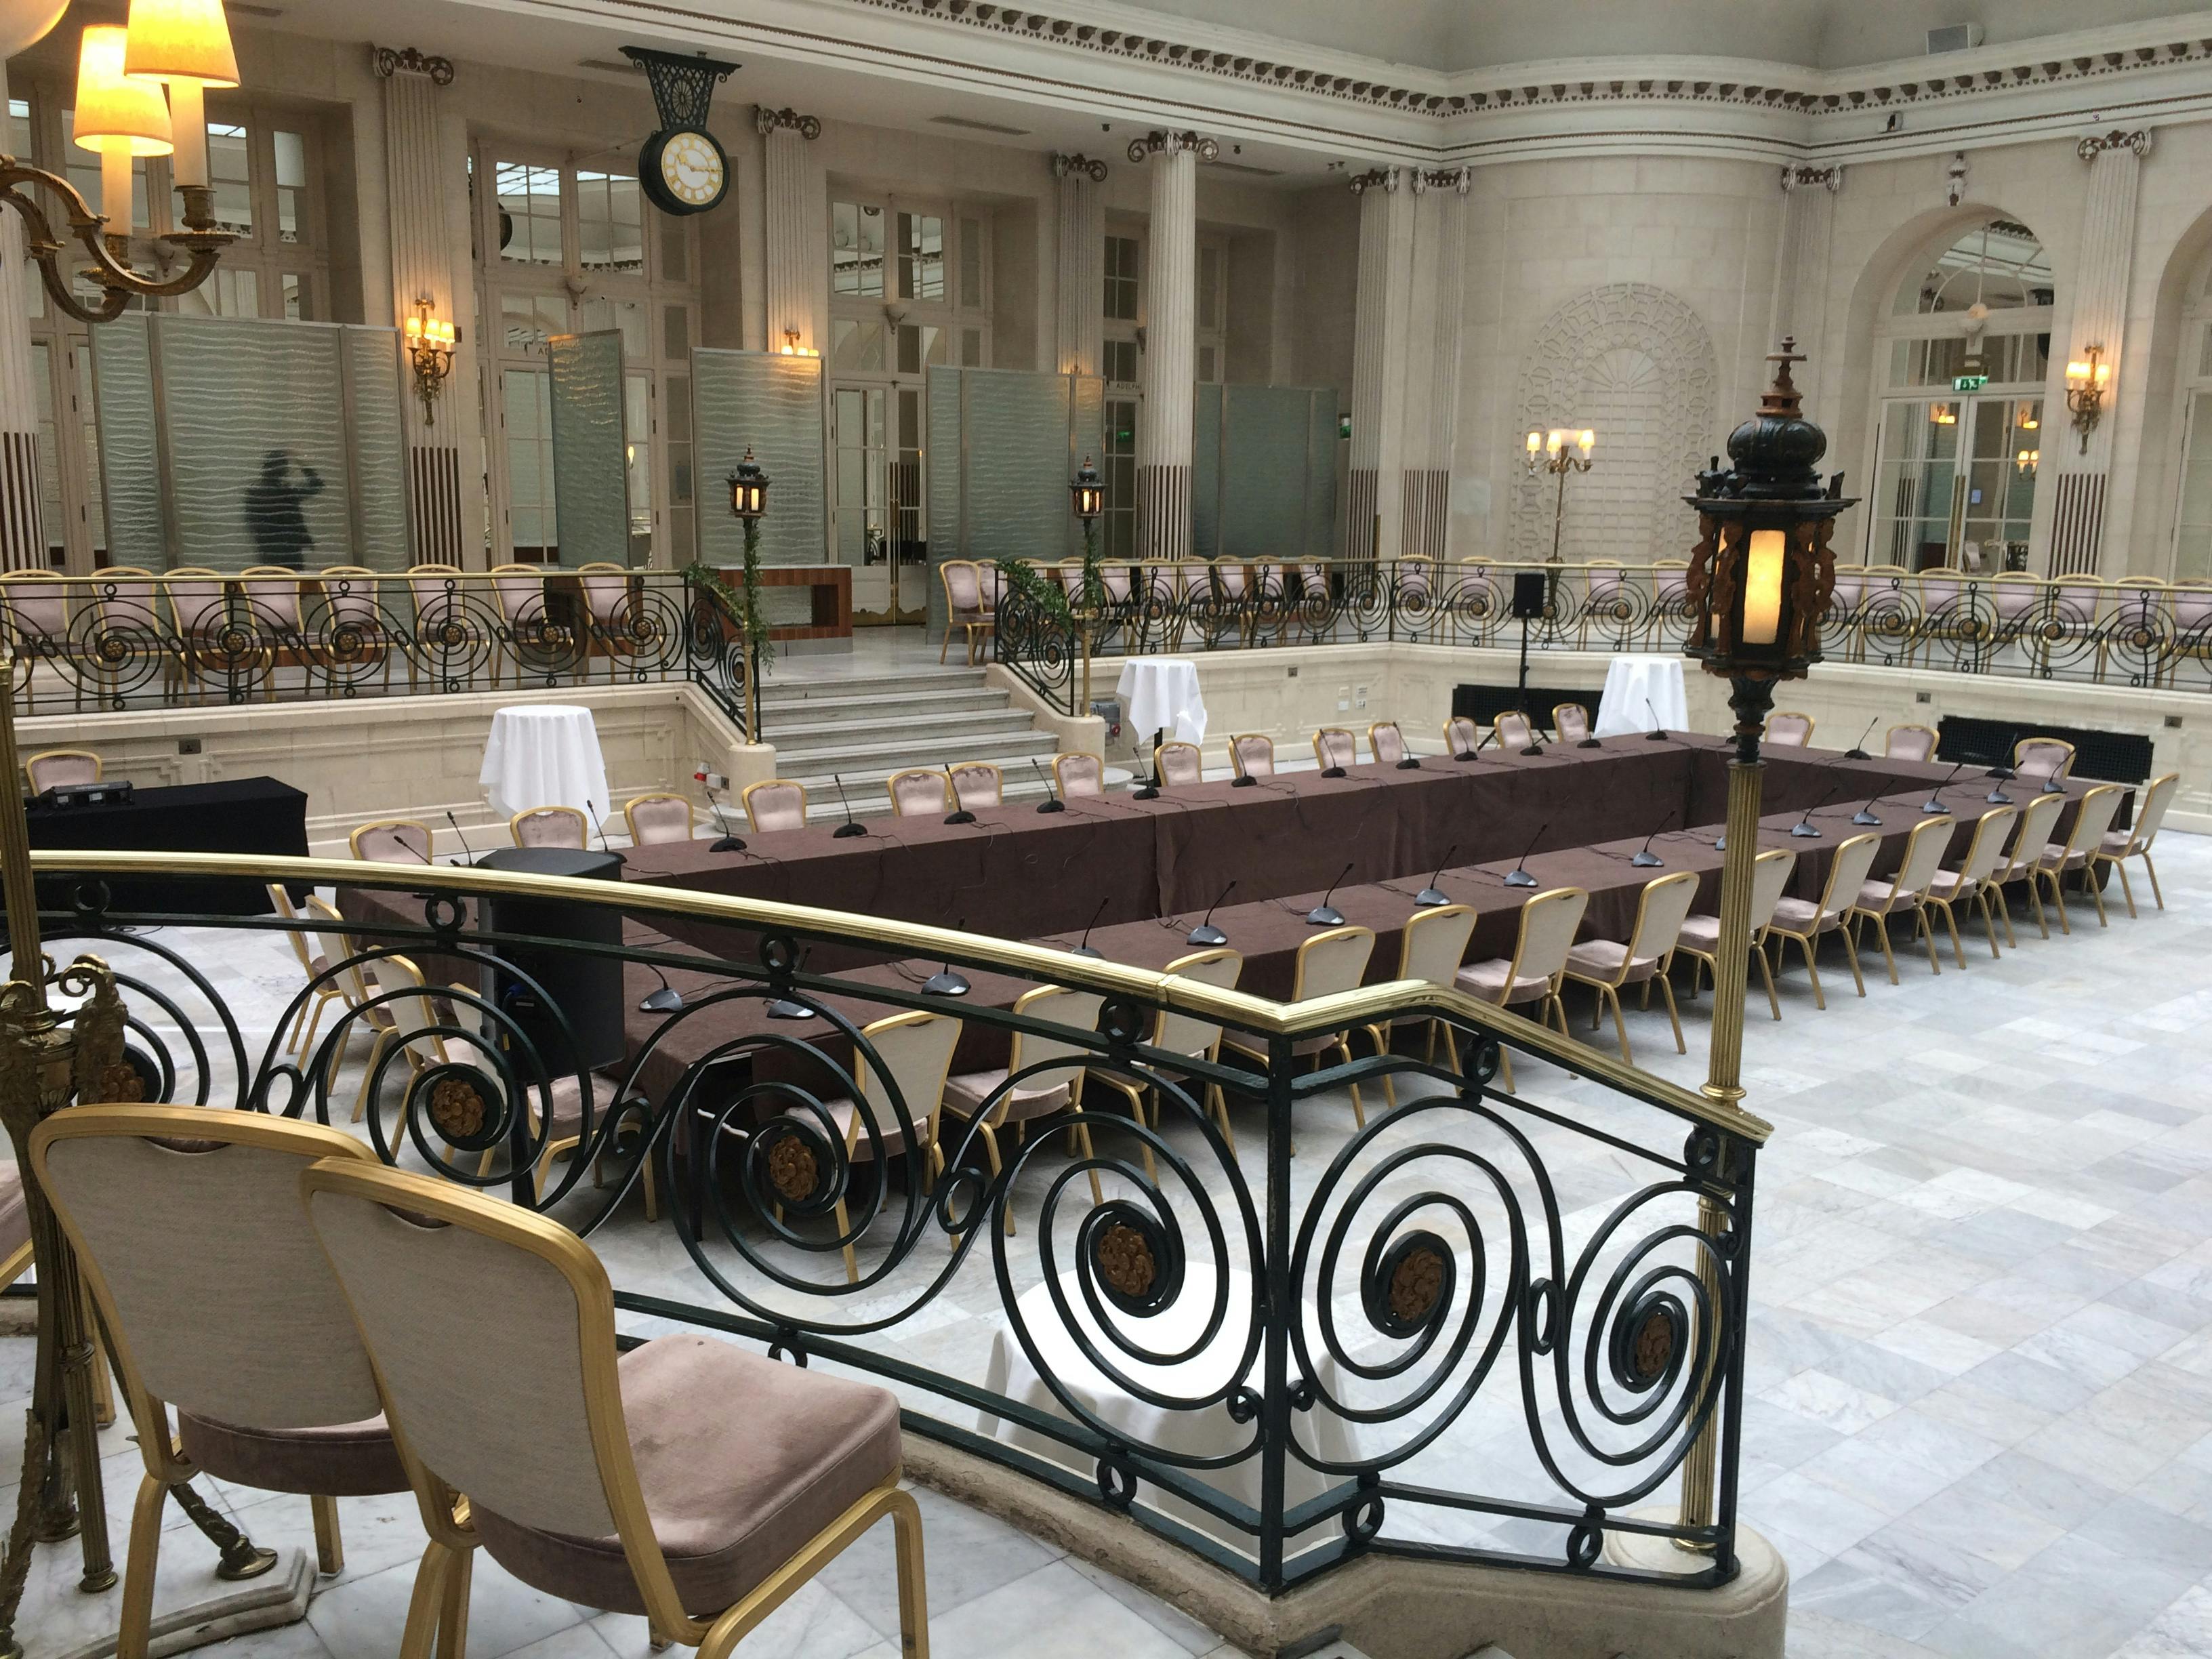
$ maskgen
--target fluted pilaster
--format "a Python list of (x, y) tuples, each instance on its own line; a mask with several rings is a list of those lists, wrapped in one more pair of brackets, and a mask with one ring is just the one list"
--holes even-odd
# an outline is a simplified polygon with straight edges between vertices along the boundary
[(1790, 164), (1780, 168), (1780, 187), (1784, 194), (1775, 286), (1768, 335), (1770, 340), (1794, 337), (1808, 359), (1808, 368), (1816, 374), (1826, 360), (1822, 346), (1827, 309), (1822, 288), (1831, 264), (1835, 199), (1843, 186), (1844, 168), (1839, 164), (1824, 167)]
[(1137, 541), (1141, 557), (1174, 559), (1187, 556), (1191, 544), (1190, 491), (1194, 390), (1195, 168), (1199, 159), (1218, 152), (1214, 141), (1197, 135), (1156, 132), (1130, 143), (1129, 159), (1151, 168), (1151, 214), (1146, 270), (1144, 370), (1145, 406), (1138, 439)]
[[(44, 568), (46, 559), (40, 486), (38, 404), (33, 352), (27, 316), (27, 283), (35, 279), (27, 265), (21, 219), (13, 210), (0, 210), (0, 569)], [(4, 107), (7, 94), (5, 64), (0, 62), (0, 107)]]
[(825, 176), (811, 145), (822, 131), (818, 118), (788, 109), (774, 110), (763, 106), (756, 110), (756, 125), (763, 146), (765, 276), (768, 350), (779, 351), (787, 343), (817, 352), (826, 350), (828, 272)]
[(1104, 210), (1102, 186), (1109, 172), (1104, 161), (1079, 155), (1054, 154), (1048, 163), (1056, 181), (1055, 353), (1059, 373), (1092, 375), (1099, 374), (1103, 352), (1103, 249), (1104, 235)]
[(2112, 366), (2114, 385), (2105, 399), (2099, 424), (2084, 443), (2056, 409), (2046, 408), (2044, 429), (2051, 438), (2043, 445), (2046, 476), (2054, 471), (2049, 568), (2052, 575), (2098, 571), (2103, 538), (2109, 477), (2113, 466), (2117, 404), (2130, 378), (2142, 379), (2148, 364), (2130, 360), (2123, 347), (2141, 167), (2152, 146), (2152, 132), (2145, 129), (2082, 138), (2076, 149), (2089, 170), (2067, 349), (2052, 353), (2052, 378), (2062, 381), (2065, 362), (2085, 360), (2091, 347), (2099, 348), (2100, 362)]

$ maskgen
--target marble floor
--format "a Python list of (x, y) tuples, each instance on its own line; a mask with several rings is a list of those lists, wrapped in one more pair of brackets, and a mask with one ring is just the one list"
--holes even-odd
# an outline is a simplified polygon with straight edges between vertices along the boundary
[[(1871, 951), (1861, 1001), (1832, 945), (1819, 1012), (1801, 968), (1783, 975), (1780, 1024), (1754, 1002), (1746, 1036), (1747, 1103), (1776, 1125), (1760, 1165), (1741, 1490), (1742, 1517), (1779, 1545), (1791, 1567), (1791, 1654), (1872, 1659), (2161, 1659), (2212, 1651), (2212, 1107), (2202, 1032), (2212, 1012), (2212, 840), (2167, 834), (2159, 847), (2166, 904), (2133, 919), (2115, 902), (2109, 929), (2080, 911), (2072, 936), (2041, 940), (2023, 915), (2020, 947), (1993, 962), (1974, 925), (1966, 970), (1900, 950), (1901, 986), (1891, 987)], [(1213, 1639), (1140, 1595), (982, 1516), (927, 1495), (937, 1650), (967, 1655), (1203, 1653)], [(349, 1572), (324, 1585), (307, 1625), (237, 1644), (281, 1655), (389, 1651), (418, 1534), (404, 1504), (348, 1504)], [(887, 1560), (862, 1556), (792, 1607), (746, 1651), (848, 1659), (883, 1644)], [(593, 1620), (513, 1584), (479, 1590), (477, 1653), (599, 1654), (642, 1646), (635, 1621)], [(902, 1339), (940, 1370), (981, 1365), (997, 1324), (995, 1291), (978, 1263)], [(252, 1028), (297, 981), (283, 942), (227, 937), (220, 952), (178, 936)], [(702, 1297), (696, 1267), (632, 1207), (593, 1237), (620, 1285)], [(1689, 1054), (1674, 1055), (1662, 1013), (1628, 1012), (1638, 1062), (1688, 1085), (1705, 1065), (1703, 1002), (1685, 1006)], [(1605, 1109), (1591, 1086), (1534, 1063), (1520, 1068), (1523, 1097), (1588, 1121)], [(27, 1344), (0, 1341), (0, 1465), (12, 1469)], [(1346, 1136), (1321, 1103), (1298, 1127), (1298, 1166), (1324, 1164)], [(1455, 1454), (1507, 1468), (1510, 1401)], [(264, 1498), (257, 1530), (305, 1536), (305, 1505)], [(1017, 1206), (1028, 1239), (1043, 1181)], [(1601, 1160), (1571, 1170), (1571, 1188), (1603, 1172)], [(1510, 1524), (1487, 1540), (1528, 1546)], [(1256, 1133), (1238, 1140), (1249, 1170)]]

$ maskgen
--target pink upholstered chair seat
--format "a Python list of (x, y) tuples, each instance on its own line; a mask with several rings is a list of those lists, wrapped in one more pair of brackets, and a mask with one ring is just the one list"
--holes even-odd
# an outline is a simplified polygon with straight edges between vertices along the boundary
[[(550, 1100), (548, 1137), (556, 1141), (580, 1133), (584, 1127), (586, 1109), (581, 1085), (574, 1073), (568, 1072), (552, 1079), (543, 1091), (533, 1085), (526, 1090), (526, 1103), (535, 1109)], [(592, 1074), (592, 1096), (591, 1132), (598, 1135), (608, 1111), (635, 1105), (643, 1098), (633, 1093), (626, 1099), (620, 1099), (620, 1078), (603, 1072)]]
[[(795, 1540), (811, 1537), (897, 1471), (902, 1455), (896, 1401), (889, 1392), (825, 1373), (772, 1361), (708, 1338), (687, 1334), (658, 1338), (620, 1357), (618, 1372), (633, 1459), (653, 1529), (687, 1607), (721, 1607), (743, 1597), (783, 1565)], [(646, 1611), (617, 1537), (575, 1538), (519, 1524), (476, 1505), (472, 1517), (484, 1548), (526, 1583), (599, 1607), (636, 1614)], [(732, 1424), (773, 1425), (773, 1433), (732, 1432)]]
[[(1843, 914), (1840, 909), (1821, 915), (1817, 902), (1790, 897), (1784, 897), (1777, 902), (1773, 915), (1775, 924), (1791, 933), (1832, 931), (1841, 923)], [(1887, 884), (1870, 884), (1886, 890)]]
[(1898, 891), (1893, 880), (1886, 878), (1867, 880), (1862, 884), (1853, 908), (1878, 914), (1887, 914), (1911, 908), (1920, 896), (1912, 890)]
[(2069, 848), (2063, 843), (2048, 842), (2038, 862), (2039, 867), (2048, 871), (2069, 872), (2081, 868), (2088, 858), (2088, 849), (2085, 848)]
[(2106, 854), (2116, 856), (2123, 853), (2129, 847), (2133, 830), (2113, 830), (2106, 832), (2100, 842), (2100, 850)]
[(1041, 1089), (1017, 1086), (1008, 1094), (1000, 1093), (1008, 1076), (1007, 1069), (1002, 1068), (949, 1076), (945, 1085), (945, 1103), (961, 1115), (972, 1117), (984, 1109), (984, 1103), (989, 1100), (995, 1121), (1003, 1109), (1003, 1121), (1012, 1121), (1047, 1115), (1062, 1109), (1069, 1103), (1069, 1090), (1065, 1081)]
[(52, 787), (87, 785), (100, 782), (100, 769), (99, 762), (88, 754), (58, 753), (33, 757), (25, 763), (31, 790), (35, 795)]
[[(908, 1149), (907, 1131), (887, 1103), (872, 1103), (874, 1137), (871, 1137), (865, 1120), (856, 1133), (853, 1127), (857, 1113), (852, 1098), (842, 1096), (825, 1102), (823, 1108), (840, 1135), (850, 1142), (853, 1160), (868, 1161), (880, 1151), (888, 1155), (896, 1155)], [(932, 1122), (925, 1118), (916, 1120), (917, 1144), (927, 1147), (934, 1139)], [(915, 1112), (915, 1105), (909, 1103), (909, 1113)]]
[(1455, 977), (1455, 987), (1468, 994), (1499, 1006), (1541, 998), (1549, 993), (1552, 982), (1548, 975), (1522, 975), (1512, 980), (1509, 989), (1508, 978), (1513, 965), (1507, 958), (1494, 958), (1462, 966)]
[(1636, 983), (1651, 978), (1662, 959), (1655, 956), (1629, 959), (1627, 945), (1618, 941), (1597, 939), (1575, 945), (1568, 951), (1567, 963), (1570, 970), (1579, 975), (1609, 980), (1618, 978), (1623, 982)]
[(185, 1456), (213, 1478), (270, 1491), (337, 1497), (383, 1495), (408, 1490), (408, 1478), (383, 1415), (352, 1424), (278, 1431), (236, 1427), (179, 1410), (176, 1424)]
[(1717, 951), (1720, 937), (1720, 923), (1717, 915), (1692, 915), (1684, 920), (1678, 934), (1678, 945), (1710, 954)]
[[(1938, 870), (1930, 878), (1928, 892), (1930, 896), (1948, 900), (1961, 890), (1969, 890), (1977, 884), (1958, 871)], [(1887, 884), (1870, 883), (1865, 885), (1873, 888), (1885, 887)]]

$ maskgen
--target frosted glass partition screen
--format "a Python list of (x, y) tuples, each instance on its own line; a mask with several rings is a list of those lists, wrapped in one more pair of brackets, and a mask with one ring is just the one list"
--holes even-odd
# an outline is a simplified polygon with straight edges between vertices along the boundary
[(627, 444), (624, 425), (624, 380), (621, 332), (611, 330), (579, 335), (556, 335), (548, 341), (556, 512), (561, 564), (572, 568), (599, 562), (628, 566), (631, 562)]
[[(692, 393), (700, 487), (697, 491), (700, 558), (711, 567), (738, 568), (743, 562), (743, 525), (730, 512), (726, 479), (749, 447), (770, 480), (766, 513), (760, 525), (760, 555), (764, 564), (817, 566), (827, 563), (824, 421), (821, 358), (699, 348), (692, 352)], [(792, 590), (803, 607), (804, 590)]]
[[(1080, 553), (1080, 535), (1070, 509), (1069, 481), (1085, 457), (1101, 458), (1103, 435), (1103, 382), (1099, 378), (989, 369), (932, 367), (927, 380), (928, 542), (932, 568), (950, 557), (988, 561), (1005, 557), (1057, 560)], [(933, 573), (928, 592), (933, 628), (944, 624), (943, 589)]]
[(102, 477), (106, 482), (111, 561), (159, 569), (190, 565), (230, 571), (260, 563), (303, 568), (343, 563), (399, 570), (410, 558), (398, 333), (349, 325), (155, 314), (126, 318), (93, 331)]
[(1333, 553), (1338, 408), (1333, 389), (1206, 384), (1198, 387), (1194, 416), (1193, 490), (1193, 548), (1202, 556), (1255, 560), (1328, 558)]

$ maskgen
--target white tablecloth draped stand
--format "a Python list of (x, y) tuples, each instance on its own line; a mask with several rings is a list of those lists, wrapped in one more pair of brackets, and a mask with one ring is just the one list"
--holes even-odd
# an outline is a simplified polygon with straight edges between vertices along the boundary
[(1207, 714), (1200, 688), (1196, 665), (1188, 659), (1154, 656), (1128, 659), (1124, 662), (1115, 689), (1123, 703), (1126, 727), (1141, 750), (1155, 731), (1164, 731), (1171, 739), (1196, 744), (1203, 741), (1207, 726)]
[(604, 821), (611, 811), (604, 762), (591, 709), (579, 705), (532, 704), (501, 708), (494, 714), (478, 781), (488, 788), (493, 810), (502, 817), (544, 805), (567, 805)]
[(1659, 726), (1669, 730), (1687, 730), (1688, 721), (1682, 659), (1680, 656), (1620, 654), (1612, 658), (1594, 727), (1595, 735), (1601, 737), (1649, 732), (1653, 728), (1655, 709)]

